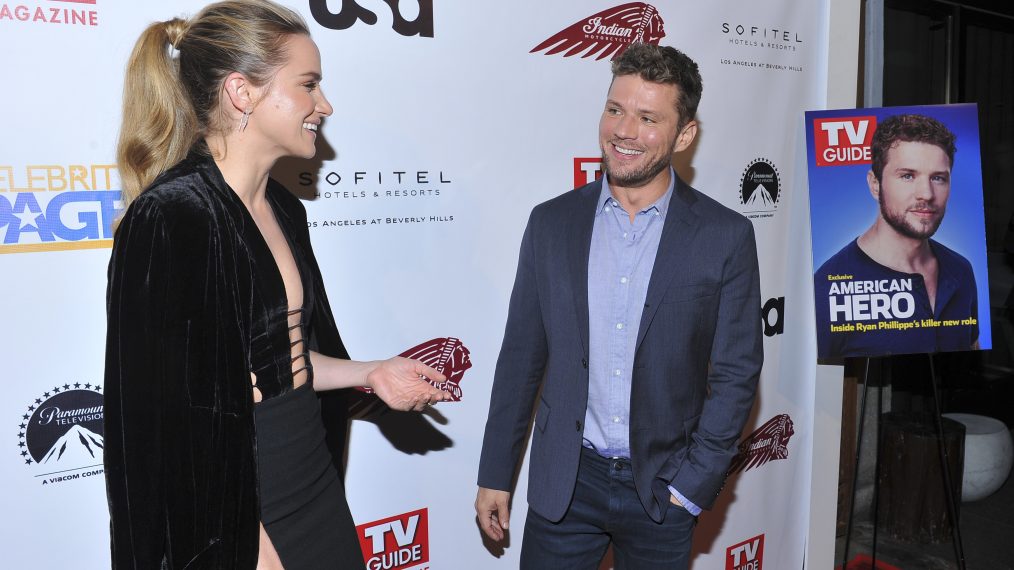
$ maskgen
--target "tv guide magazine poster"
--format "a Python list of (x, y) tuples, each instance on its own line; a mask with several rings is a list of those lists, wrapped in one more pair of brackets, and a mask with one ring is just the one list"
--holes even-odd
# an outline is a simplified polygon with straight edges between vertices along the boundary
[(987, 269), (977, 111), (975, 104), (812, 111), (805, 113), (807, 143), (817, 345), (819, 359), (989, 349), (991, 345)]

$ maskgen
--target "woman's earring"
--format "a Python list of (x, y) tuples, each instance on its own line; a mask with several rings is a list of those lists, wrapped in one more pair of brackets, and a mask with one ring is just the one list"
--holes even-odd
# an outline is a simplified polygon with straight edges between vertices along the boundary
[(239, 132), (243, 132), (247, 126), (249, 117), (252, 111), (249, 110), (245, 110), (242, 116), (239, 125), (239, 129), (238, 127)]

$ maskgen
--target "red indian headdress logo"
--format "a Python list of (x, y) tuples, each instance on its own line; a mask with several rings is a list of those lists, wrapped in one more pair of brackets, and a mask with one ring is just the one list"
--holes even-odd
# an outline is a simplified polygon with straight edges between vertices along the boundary
[(780, 414), (769, 420), (743, 440), (738, 446), (739, 452), (732, 462), (729, 472), (731, 474), (761, 466), (772, 460), (788, 459), (788, 443), (794, 432), (793, 422), (788, 414)]
[(569, 57), (584, 51), (581, 57), (586, 58), (597, 54), (596, 61), (610, 56), (617, 57), (631, 44), (638, 42), (656, 44), (665, 36), (663, 20), (654, 6), (641, 2), (632, 2), (608, 9), (581, 20), (552, 36), (533, 48), (529, 53), (534, 53), (550, 48), (544, 55), (552, 55), (566, 51), (562, 57)]
[[(463, 345), (461, 340), (451, 337), (439, 337), (422, 343), (403, 352), (399, 356), (418, 360), (444, 374), (447, 378), (443, 383), (427, 379), (431, 385), (450, 394), (453, 401), (460, 401), (462, 397), (462, 392), (460, 384), (465, 372), (472, 366), (469, 349)], [(364, 387), (359, 389), (368, 393), (373, 393), (370, 389)]]

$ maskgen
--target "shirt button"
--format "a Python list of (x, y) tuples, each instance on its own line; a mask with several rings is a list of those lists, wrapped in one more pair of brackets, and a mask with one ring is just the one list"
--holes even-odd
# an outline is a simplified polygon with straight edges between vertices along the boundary
[(622, 373), (620, 369), (616, 369), (614, 372), (614, 375), (617, 376), (621, 376)]
[(625, 232), (621, 235), (625, 238), (629, 235), (627, 234), (629, 233)]
[(618, 330), (622, 330), (624, 326), (623, 323), (617, 323), (616, 325), (616, 329)]
[(621, 277), (620, 279), (620, 283), (624, 284), (628, 282), (628, 278), (626, 277)]
[(614, 201), (613, 203), (612, 201), (612, 205), (615, 207), (618, 206), (618, 203)]
[(614, 416), (613, 419), (613, 423), (618, 423), (620, 422), (620, 418), (618, 416)]
[(656, 216), (660, 216), (661, 215), (660, 212), (656, 211), (655, 214)]
[(611, 211), (611, 208), (608, 206), (607, 205), (604, 209), (604, 211), (609, 212)]

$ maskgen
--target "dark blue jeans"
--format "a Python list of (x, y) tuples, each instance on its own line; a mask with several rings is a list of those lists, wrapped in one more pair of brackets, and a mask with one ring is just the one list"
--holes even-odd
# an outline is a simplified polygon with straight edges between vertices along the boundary
[(636, 494), (629, 460), (606, 459), (589, 449), (583, 449), (573, 501), (563, 519), (556, 523), (551, 522), (529, 508), (524, 533), (520, 566), (522, 570), (597, 569), (608, 546), (612, 541), (616, 570), (686, 570), (689, 566), (693, 529), (697, 520), (683, 508), (670, 504), (661, 524), (654, 522), (645, 511)]

